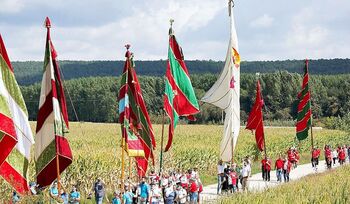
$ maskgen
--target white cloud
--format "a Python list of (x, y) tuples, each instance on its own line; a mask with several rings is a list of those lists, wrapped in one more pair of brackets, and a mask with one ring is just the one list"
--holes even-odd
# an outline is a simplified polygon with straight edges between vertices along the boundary
[[(102, 59), (124, 59), (124, 44), (131, 43), (136, 59), (165, 59), (167, 55), (167, 45), (169, 22), (170, 17), (175, 19), (174, 28), (176, 34), (196, 30), (207, 25), (224, 6), (209, 0), (205, 1), (197, 0), (188, 0), (180, 3), (175, 0), (169, 1), (155, 0), (151, 3), (144, 5), (139, 5), (129, 10), (130, 15), (105, 24), (101, 26), (65, 27), (55, 25), (55, 21), (52, 21), (52, 37), (60, 59), (77, 59), (81, 60)], [(37, 39), (39, 35), (42, 37), (46, 30), (41, 27), (37, 29), (37, 33), (31, 32), (20, 32), (21, 27), (14, 26), (23, 39)], [(15, 59), (23, 60), (28, 59), (24, 52), (26, 49), (35, 49), (29, 45), (25, 43), (21, 45), (22, 52), (15, 51)], [(42, 56), (36, 56), (35, 60), (42, 59)], [(44, 46), (41, 44), (39, 48), (43, 52)], [(200, 57), (207, 57), (204, 52)]]
[(24, 7), (24, 3), (23, 0), (0, 0), (0, 13), (5, 13), (7, 14), (16, 13), (20, 12)]
[(265, 28), (269, 27), (273, 24), (274, 20), (274, 18), (273, 18), (267, 14), (263, 14), (263, 15), (253, 20), (250, 24), (251, 27), (256, 28)]
[[(150, 0), (146, 1), (132, 0), (127, 1), (97, 0), (76, 1), (72, 0), (55, 0), (51, 1), (37, 0), (0, 0), (0, 29), (12, 60), (42, 60), (44, 52), (45, 30), (42, 26), (44, 17), (49, 14), (52, 18), (52, 37), (60, 59), (81, 60), (93, 60), (102, 59), (106, 60), (123, 59), (125, 50), (124, 44), (130, 43), (137, 60), (158, 59), (164, 59), (167, 57), (169, 18), (175, 19), (174, 29), (180, 44), (183, 48), (186, 59), (205, 59), (223, 60), (226, 54), (229, 32), (229, 19), (227, 15), (227, 0)], [(271, 7), (277, 3), (272, 0), (268, 0), (259, 7), (254, 7), (259, 1), (255, 0), (236, 2), (235, 11), (236, 26), (242, 59), (249, 60), (299, 59), (305, 56), (320, 58), (349, 57), (350, 29), (346, 26), (347, 20), (350, 16), (348, 0), (340, 0), (336, 2), (328, 0), (321, 4), (317, 1), (278, 3), (278, 9)]]
[(327, 56), (333, 56), (337, 54), (331, 48), (333, 43), (331, 39), (331, 32), (317, 18), (318, 14), (314, 10), (310, 8), (304, 8), (294, 16), (291, 22), (291, 29), (286, 36), (286, 46), (290, 51), (290, 55), (296, 58), (303, 58), (307, 57), (312, 58), (321, 58)]
[(288, 34), (287, 39), (287, 45), (292, 47), (296, 46), (313, 47), (324, 47), (326, 43), (329, 36), (329, 31), (325, 28), (321, 26), (316, 25), (314, 26), (306, 26), (302, 24), (297, 24), (293, 26), (293, 28), (292, 32)]

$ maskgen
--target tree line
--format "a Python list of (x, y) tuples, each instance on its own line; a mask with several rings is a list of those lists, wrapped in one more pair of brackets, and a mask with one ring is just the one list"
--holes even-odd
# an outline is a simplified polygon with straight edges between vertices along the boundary
[[(60, 61), (62, 71), (66, 80), (85, 77), (108, 76), (119, 76), (123, 69), (124, 61)], [(285, 70), (292, 73), (298, 73), (302, 72), (304, 60), (286, 60), (282, 61), (243, 61), (241, 64), (241, 73), (254, 73), (258, 72), (265, 73), (272, 73), (276, 71)], [(20, 85), (30, 85), (41, 81), (43, 67), (43, 63), (38, 61), (28, 61), (26, 62), (13, 62), (16, 77)], [(350, 72), (350, 59), (320, 59), (318, 60), (310, 60), (310, 74), (344, 74)], [(219, 73), (225, 63), (221, 61), (205, 60), (187, 60), (186, 63), (190, 73), (195, 74), (211, 73), (214, 74)], [(136, 61), (137, 71), (139, 75), (154, 76), (165, 76), (166, 60), (156, 60), (154, 61)]]
[[(120, 77), (89, 77), (64, 81), (69, 115), (71, 121), (76, 121), (78, 116), (80, 121), (103, 122), (114, 122), (118, 121), (118, 103), (117, 98), (120, 85)], [(264, 119), (269, 120), (291, 121), (295, 120), (297, 108), (297, 95), (301, 88), (302, 79), (302, 75), (285, 71), (279, 71), (272, 73), (265, 73), (260, 75), (263, 97), (265, 104), (264, 111)], [(316, 119), (328, 117), (341, 117), (350, 112), (350, 75), (345, 74), (343, 75), (312, 75), (310, 80), (312, 100), (312, 108), (313, 114)], [(156, 76), (139, 76), (139, 78), (145, 101), (152, 121), (159, 124), (161, 121), (163, 103), (162, 98), (164, 90), (164, 78)], [(241, 112), (242, 124), (246, 121), (250, 110), (255, 99), (256, 81), (256, 75), (242, 73), (241, 78)], [(27, 86), (20, 86), (27, 105), (30, 120), (36, 120), (40, 90), (40, 83)], [(205, 74), (195, 74), (191, 75), (192, 82), (198, 101), (217, 79), (218, 75), (207, 73)], [(193, 123), (220, 123), (222, 120), (222, 111), (210, 104), (200, 103), (201, 114), (196, 115), (197, 120)]]

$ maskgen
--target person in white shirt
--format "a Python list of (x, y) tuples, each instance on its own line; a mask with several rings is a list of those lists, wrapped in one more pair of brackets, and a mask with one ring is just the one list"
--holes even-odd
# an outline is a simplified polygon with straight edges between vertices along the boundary
[(246, 159), (243, 164), (242, 175), (243, 179), (242, 181), (242, 185), (243, 191), (248, 190), (248, 178), (251, 174), (251, 167)]
[(154, 182), (157, 178), (157, 175), (154, 170), (151, 170), (149, 175), (148, 178), (149, 176), (149, 181), (150, 183)]
[(218, 174), (217, 175), (218, 183), (217, 190), (217, 194), (220, 194), (221, 192), (221, 188), (224, 175), (224, 173), (225, 165), (224, 165), (222, 160), (219, 160), (217, 167)]
[(182, 189), (181, 185), (177, 185), (176, 192), (176, 202), (179, 204), (185, 204), (187, 200), (187, 192), (183, 187)]
[(180, 182), (182, 187), (186, 189), (188, 188), (188, 184), (189, 182), (186, 174), (184, 172), (180, 178)]
[(164, 192), (165, 194), (165, 198), (164, 203), (167, 204), (173, 204), (175, 199), (176, 194), (174, 188), (174, 186), (170, 183), (167, 184), (169, 185), (165, 188)]
[(191, 177), (193, 177), (197, 179), (199, 178), (199, 174), (198, 169), (196, 166), (195, 168), (193, 168), (191, 175)]
[(336, 149), (335, 148), (332, 152), (333, 166), (334, 166), (336, 161), (338, 157), (338, 153)]
[(158, 204), (160, 203), (162, 199), (161, 192), (160, 188), (157, 186), (155, 182), (152, 182), (151, 184), (150, 199), (150, 203), (153, 204)]
[(167, 175), (166, 175), (162, 178), (161, 182), (162, 180), (161, 184), (164, 189), (167, 185), (168, 187), (169, 181), (169, 179)]

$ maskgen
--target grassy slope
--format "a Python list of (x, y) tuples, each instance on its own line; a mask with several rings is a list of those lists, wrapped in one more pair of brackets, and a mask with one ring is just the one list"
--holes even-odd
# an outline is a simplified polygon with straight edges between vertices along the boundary
[[(119, 124), (77, 123), (71, 123), (69, 138), (74, 157), (73, 163), (65, 172), (62, 176), (64, 184), (69, 187), (73, 184), (78, 184), (83, 195), (90, 191), (93, 182), (96, 177), (100, 177), (104, 180), (108, 187), (108, 191), (112, 192), (118, 185), (118, 179), (120, 175), (121, 157), (120, 140), (121, 136)], [(164, 155), (165, 159), (164, 165), (166, 169), (187, 169), (195, 166), (199, 167), (202, 180), (205, 185), (215, 182), (216, 168), (216, 164), (218, 159), (219, 147), (222, 131), (222, 126), (210, 125), (178, 125), (175, 131), (174, 143), (170, 151)], [(281, 128), (279, 129), (266, 129), (265, 133), (268, 150), (268, 154), (275, 159), (279, 153), (284, 153), (289, 146), (294, 145), (295, 132), (294, 128)], [(236, 152), (236, 161), (240, 164), (241, 158), (247, 155), (258, 155), (255, 145), (254, 136), (252, 136), (250, 131), (242, 129), (238, 142)], [(328, 130), (314, 130), (315, 142), (322, 146), (325, 142), (333, 144), (349, 142), (349, 138), (346, 133), (340, 131)], [(158, 146), (155, 151), (155, 158), (156, 170), (160, 167), (158, 162), (160, 145), (161, 125), (154, 125), (154, 129)], [(302, 162), (309, 162), (309, 152), (310, 140), (303, 141), (300, 147), (302, 151)], [(34, 179), (34, 165), (32, 161), (31, 165), (30, 180)], [(260, 167), (258, 164), (254, 164), (254, 172), (257, 172)], [(36, 124), (32, 123), (33, 129)], [(256, 157), (258, 163), (260, 158)], [(1, 184), (5, 182), (0, 179)], [(0, 189), (0, 193), (5, 192)]]
[(350, 203), (350, 165), (346, 166), (342, 167), (319, 174), (314, 174), (303, 178), (297, 181), (293, 181), (274, 188), (271, 188), (263, 192), (256, 193), (238, 194), (220, 201), (218, 202), (223, 204), (234, 203), (258, 203), (262, 204), (277, 203), (342, 203)]

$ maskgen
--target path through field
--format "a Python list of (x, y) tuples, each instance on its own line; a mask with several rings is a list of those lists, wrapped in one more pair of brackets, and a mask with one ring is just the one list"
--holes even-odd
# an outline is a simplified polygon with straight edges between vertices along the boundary
[[(283, 183), (284, 182), (280, 183), (277, 182), (276, 171), (271, 171), (271, 180), (270, 182), (266, 182), (262, 180), (262, 177), (261, 173), (258, 173), (253, 175), (248, 179), (249, 183), (248, 185), (249, 191), (262, 191), (268, 188), (276, 186)], [(222, 196), (218, 195), (217, 194), (217, 184), (213, 184), (213, 185), (206, 186), (203, 188), (203, 192), (201, 194), (201, 203), (216, 203), (214, 202)], [(290, 176), (290, 180), (296, 180), (308, 175), (311, 174), (315, 173), (315, 172), (312, 167), (311, 163), (307, 164), (300, 165), (295, 169), (291, 170)], [(318, 171), (316, 172), (320, 173), (323, 172), (327, 170), (326, 168), (325, 161), (323, 160), (319, 162)], [(339, 167), (339, 163), (336, 163), (335, 168)]]

